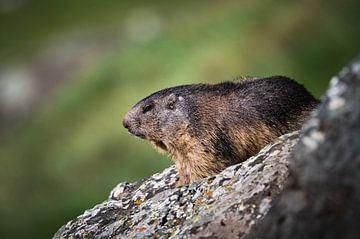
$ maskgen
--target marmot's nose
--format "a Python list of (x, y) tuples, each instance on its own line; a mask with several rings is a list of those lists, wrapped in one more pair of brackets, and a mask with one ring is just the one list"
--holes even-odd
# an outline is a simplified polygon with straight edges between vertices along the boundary
[(127, 130), (129, 127), (129, 123), (125, 118), (123, 121), (123, 125)]

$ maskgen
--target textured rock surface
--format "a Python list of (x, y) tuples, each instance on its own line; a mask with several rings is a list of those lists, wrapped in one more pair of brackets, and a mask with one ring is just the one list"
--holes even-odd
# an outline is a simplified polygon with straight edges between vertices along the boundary
[(321, 106), (314, 117), (308, 123), (303, 136), (294, 151), (294, 157), (291, 164), (291, 174), (289, 178), (289, 183), (281, 194), (278, 201), (261, 222), (253, 230), (247, 238), (272, 238), (276, 239), (287, 238), (314, 238), (318, 239), (327, 238), (360, 238), (360, 105), (360, 57), (353, 64), (343, 69), (338, 76), (332, 79), (331, 85)]
[(208, 237), (233, 238), (244, 235), (269, 209), (272, 201), (281, 190), (288, 175), (288, 156), (298, 137), (297, 132), (281, 137), (276, 143), (265, 148), (257, 155), (242, 163), (228, 168), (216, 176), (178, 188), (174, 187), (178, 176), (174, 167), (170, 167), (159, 174), (154, 175), (146, 180), (135, 183), (121, 183), (112, 191), (108, 200), (87, 211), (82, 215), (63, 226), (56, 234), (54, 238), (169, 238), (204, 238)]

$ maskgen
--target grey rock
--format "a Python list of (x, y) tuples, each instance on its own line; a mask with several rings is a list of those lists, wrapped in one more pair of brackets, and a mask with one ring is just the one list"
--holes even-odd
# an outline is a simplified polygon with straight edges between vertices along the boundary
[(290, 238), (298, 239), (305, 238), (327, 239), (338, 238), (346, 239), (359, 238), (360, 234), (360, 103), (360, 57), (347, 67), (331, 80), (331, 85), (319, 109), (305, 127), (304, 133), (294, 151), (294, 156), (290, 166), (291, 173), (286, 186), (276, 202), (264, 219), (257, 224), (246, 238), (271, 238), (275, 239)]
[(218, 175), (181, 187), (174, 187), (178, 176), (174, 166), (165, 169), (162, 173), (156, 174), (145, 180), (134, 183), (121, 183), (112, 190), (108, 200), (86, 211), (80, 216), (64, 225), (53, 238), (203, 238), (207, 237), (230, 238), (235, 238), (240, 235), (244, 235), (256, 222), (264, 216), (269, 209), (273, 200), (281, 191), (288, 175), (288, 156), (298, 137), (298, 131), (279, 138), (277, 142), (264, 148), (259, 154), (238, 165), (231, 166)]

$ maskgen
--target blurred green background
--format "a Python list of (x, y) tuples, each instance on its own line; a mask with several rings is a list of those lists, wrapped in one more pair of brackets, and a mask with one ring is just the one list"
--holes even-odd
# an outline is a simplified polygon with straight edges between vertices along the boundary
[(180, 84), (206, 82), (212, 83), (231, 79), (238, 75), (266, 76), (280, 74), (292, 77), (303, 84), (318, 97), (323, 94), (331, 77), (359, 53), (360, 24), (359, 17), (360, 1), (266, 1), (137, 1), (63, 0), (59, 1), (43, 0), (0, 0), (0, 219), (0, 238), (50, 238), (60, 226), (106, 198), (112, 188), (121, 181), (134, 181), (159, 171), (171, 164), (169, 159), (158, 154), (149, 143), (130, 136), (122, 126), (122, 118), (128, 109), (140, 99), (159, 89)]

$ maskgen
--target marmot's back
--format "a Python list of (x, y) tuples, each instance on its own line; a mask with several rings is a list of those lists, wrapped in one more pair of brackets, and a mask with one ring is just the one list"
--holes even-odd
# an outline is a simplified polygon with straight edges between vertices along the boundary
[(177, 165), (180, 176), (179, 184), (184, 184), (220, 172), (226, 167), (242, 161), (255, 154), (265, 145), (274, 141), (278, 136), (291, 131), (299, 129), (309, 114), (316, 106), (318, 102), (303, 86), (288, 78), (280, 76), (259, 79), (253, 78), (244, 78), (237, 80), (213, 85), (205, 84), (186, 85), (164, 89), (149, 96), (137, 103), (124, 119), (124, 125), (133, 135), (150, 140), (158, 148), (169, 153)]

